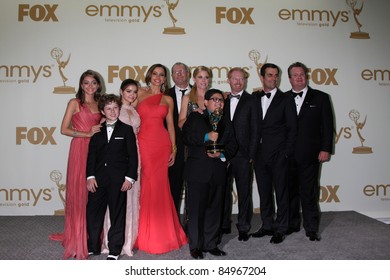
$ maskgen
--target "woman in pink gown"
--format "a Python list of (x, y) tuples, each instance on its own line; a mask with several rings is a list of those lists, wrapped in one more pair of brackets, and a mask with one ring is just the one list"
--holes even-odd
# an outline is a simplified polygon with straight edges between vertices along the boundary
[[(168, 176), (168, 167), (174, 163), (176, 153), (175, 136), (173, 121), (173, 99), (164, 93), (167, 88), (166, 82), (167, 72), (166, 67), (160, 64), (154, 64), (149, 68), (145, 78), (148, 88), (139, 90), (139, 95), (137, 109), (141, 119), (141, 124), (138, 136), (139, 149), (141, 161), (141, 180), (140, 209), (138, 237), (135, 247), (148, 253), (155, 254), (160, 254), (175, 250), (187, 243), (187, 238), (182, 228), (178, 218), (171, 194)], [(164, 119), (167, 124), (167, 130), (164, 125)]]
[(61, 125), (61, 134), (68, 136), (73, 137), (70, 146), (67, 169), (66, 186), (65, 217), (64, 232), (50, 235), (50, 239), (54, 240), (61, 241), (64, 248), (63, 259), (71, 258), (84, 259), (88, 259), (86, 219), (86, 208), (88, 192), (86, 182), (86, 164), (88, 151), (88, 147), (90, 139), (96, 132), (100, 131), (100, 125), (101, 115), (97, 106), (97, 101), (100, 95), (101, 85), (99, 75), (94, 71), (88, 70), (80, 76), (79, 89), (75, 98), (71, 99), (68, 103)]
[[(139, 208), (140, 186), (140, 162), (138, 165), (138, 180), (134, 183), (132, 188), (127, 191), (126, 223), (125, 234), (125, 242), (123, 246), (121, 254), (125, 254), (129, 256), (133, 256), (133, 250), (134, 244), (137, 238), (138, 232)], [(138, 93), (138, 82), (131, 79), (127, 79), (122, 82), (120, 89), (122, 104), (119, 117), (121, 121), (133, 127), (134, 134), (137, 136), (140, 125), (140, 118), (132, 103), (137, 99)], [(109, 253), (108, 244), (108, 231), (110, 227), (109, 211), (107, 208), (104, 225), (104, 237), (102, 245), (102, 253)]]

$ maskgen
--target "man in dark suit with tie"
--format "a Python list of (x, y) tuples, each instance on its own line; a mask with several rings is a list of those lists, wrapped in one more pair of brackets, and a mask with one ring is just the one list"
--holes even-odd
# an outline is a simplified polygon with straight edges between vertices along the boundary
[[(277, 88), (279, 81), (279, 68), (276, 64), (267, 63), (262, 66), (260, 74), (260, 78), (263, 85), (263, 91), (254, 93), (262, 107), (261, 137), (261, 141), (255, 161), (255, 171), (260, 199), (260, 207), (262, 222), (262, 227), (256, 232), (252, 234), (252, 237), (259, 238), (267, 235), (272, 236), (270, 242), (276, 244), (283, 242), (286, 233), (288, 229), (289, 207), (288, 184), (287, 180), (288, 172), (288, 158), (292, 156), (297, 132), (297, 119), (295, 106), (293, 98), (289, 95), (282, 92)], [(273, 192), (275, 192), (275, 197), (277, 210), (275, 215)]]
[(233, 181), (235, 181), (238, 199), (238, 217), (236, 225), (239, 233), (238, 241), (247, 241), (249, 238), (249, 231), (251, 227), (251, 222), (253, 214), (252, 192), (253, 172), (253, 164), (260, 138), (261, 111), (260, 104), (254, 96), (245, 91), (247, 82), (248, 74), (244, 69), (237, 67), (231, 69), (228, 73), (228, 81), (231, 91), (225, 102), (224, 114), (232, 121), (236, 138), (238, 145), (238, 150), (235, 156), (231, 160), (228, 169), (228, 176), (222, 228), (222, 233), (230, 233), (231, 227), (232, 201)]
[(286, 93), (293, 96), (296, 104), (298, 119), (298, 134), (293, 157), (290, 158), (290, 210), (289, 229), (288, 233), (299, 232), (301, 222), (300, 207), (302, 208), (303, 228), (305, 229), (306, 235), (312, 241), (319, 241), (321, 237), (318, 233), (319, 229), (320, 211), (318, 203), (320, 187), (319, 184), (319, 174), (322, 163), (328, 161), (333, 150), (334, 125), (333, 112), (328, 94), (318, 90), (313, 89), (308, 86), (307, 77), (308, 68), (301, 62), (297, 62), (290, 65), (288, 69), (288, 74), (292, 89)]
[(126, 191), (130, 190), (137, 177), (137, 173), (138, 159), (136, 141), (132, 127), (118, 120), (121, 103), (120, 98), (113, 94), (108, 94), (102, 96), (98, 104), (98, 108), (107, 120), (102, 124), (101, 130), (92, 137), (90, 141), (87, 162), (87, 187), (89, 191), (88, 196), (87, 213), (88, 250), (90, 255), (100, 254), (101, 246), (101, 235), (106, 211), (108, 204), (111, 224), (108, 234), (108, 243), (109, 251), (108, 260), (117, 260), (122, 250), (125, 236), (126, 202), (127, 198)]
[(190, 75), (189, 67), (185, 64), (180, 62), (176, 62), (172, 67), (171, 72), (172, 78), (175, 84), (169, 91), (169, 95), (173, 98), (174, 104), (174, 110), (173, 114), (176, 140), (177, 152), (174, 165), (170, 166), (168, 171), (169, 173), (170, 188), (174, 203), (178, 214), (180, 214), (180, 209), (182, 197), (183, 189), (183, 174), (185, 158), (185, 150), (182, 138), (182, 131), (178, 126), (178, 122), (181, 105), (182, 97), (184, 95), (190, 91), (191, 87), (189, 83)]
[[(188, 202), (188, 211), (187, 234), (189, 241), (190, 255), (196, 259), (202, 259), (204, 251), (216, 256), (223, 256), (227, 254), (218, 248), (220, 240), (220, 231), (222, 219), (224, 195), (225, 193), (227, 162), (233, 157), (237, 150), (237, 146), (232, 125), (230, 119), (224, 115), (217, 121), (213, 113), (216, 112), (216, 108), (223, 110), (224, 101), (223, 94), (220, 90), (214, 89), (210, 89), (205, 94), (205, 105), (206, 109), (202, 113), (194, 112), (190, 114), (183, 127), (183, 140), (188, 149), (188, 156), (185, 167), (184, 175), (188, 188), (187, 200)], [(215, 142), (223, 146), (223, 150), (218, 150), (214, 152), (206, 150), (206, 145)]]

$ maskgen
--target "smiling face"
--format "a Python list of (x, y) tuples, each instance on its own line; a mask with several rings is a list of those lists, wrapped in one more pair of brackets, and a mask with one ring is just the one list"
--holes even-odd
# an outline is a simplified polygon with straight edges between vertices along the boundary
[(224, 99), (222, 94), (218, 93), (214, 93), (210, 98), (209, 100), (205, 100), (205, 105), (209, 112), (213, 112), (218, 108), (223, 109), (224, 105)]
[(293, 90), (297, 92), (301, 91), (306, 87), (307, 83), (307, 77), (305, 72), (303, 68), (301, 67), (292, 67), (289, 72), (289, 80)]
[(265, 92), (269, 92), (276, 88), (278, 84), (279, 78), (279, 70), (276, 68), (271, 67), (267, 67), (265, 70), (265, 72), (264, 76), (260, 76), (262, 84), (263, 84), (263, 88)]
[(234, 94), (236, 94), (244, 90), (244, 89), (246, 85), (246, 80), (243, 72), (241, 71), (235, 70), (237, 71), (233, 71), (227, 81), (229, 84), (231, 88), (231, 92)]
[(104, 108), (101, 112), (105, 117), (107, 121), (111, 123), (117, 120), (119, 116), (120, 107), (119, 106), (116, 102), (110, 102), (104, 106)]
[(98, 82), (93, 76), (87, 75), (83, 80), (81, 83), (81, 87), (85, 95), (94, 95), (98, 89), (99, 88), (99, 84)]
[(193, 79), (194, 83), (198, 89), (205, 90), (207, 90), (209, 87), (210, 81), (210, 77), (207, 71), (202, 70), (197, 73), (196, 74)]
[(129, 84), (124, 90), (121, 90), (121, 92), (122, 100), (123, 104), (129, 105), (131, 104), (137, 99), (138, 95), (138, 88), (137, 86), (133, 84)]

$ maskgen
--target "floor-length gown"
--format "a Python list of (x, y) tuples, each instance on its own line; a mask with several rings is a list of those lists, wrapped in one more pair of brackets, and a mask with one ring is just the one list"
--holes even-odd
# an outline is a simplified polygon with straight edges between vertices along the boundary
[(140, 205), (139, 228), (137, 241), (135, 247), (148, 253), (156, 254), (160, 254), (175, 250), (187, 243), (187, 238), (180, 224), (173, 200), (171, 195), (168, 174), (168, 162), (172, 149), (171, 143), (168, 132), (164, 126), (164, 120), (168, 112), (168, 106), (161, 104), (162, 94), (157, 94), (146, 98), (138, 105), (137, 110), (141, 119), (141, 124), (138, 136), (139, 147), (141, 162), (141, 184)]
[[(127, 191), (126, 221), (125, 234), (125, 241), (122, 250), (121, 254), (125, 254), (129, 256), (133, 256), (133, 249), (138, 233), (139, 210), (140, 184), (140, 162), (139, 160), (138, 171), (138, 179), (133, 185), (131, 189)], [(133, 127), (134, 134), (137, 136), (140, 125), (140, 118), (137, 112), (133, 106), (123, 104), (120, 111), (119, 119), (123, 122)], [(102, 253), (109, 253), (108, 244), (108, 231), (110, 227), (109, 210), (107, 207), (104, 224), (104, 229), (102, 247)]]
[[(64, 232), (50, 235), (50, 239), (54, 240), (61, 241), (64, 248), (63, 259), (71, 258), (84, 259), (88, 258), (87, 238), (86, 215), (86, 209), (88, 194), (86, 179), (86, 164), (90, 139), (89, 137), (74, 137), (71, 141), (68, 159), (66, 183), (65, 217)], [(99, 124), (101, 117), (100, 112), (92, 113), (87, 105), (82, 106), (79, 99), (77, 99), (80, 111), (76, 113), (72, 116), (72, 127), (77, 131), (82, 132), (86, 132), (90, 131), (92, 126)]]

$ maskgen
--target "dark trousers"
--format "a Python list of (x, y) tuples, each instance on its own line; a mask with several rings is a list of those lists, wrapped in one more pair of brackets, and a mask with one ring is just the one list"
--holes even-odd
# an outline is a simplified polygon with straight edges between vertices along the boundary
[[(284, 233), (288, 230), (289, 222), (289, 196), (287, 180), (288, 172), (288, 160), (283, 154), (279, 154), (272, 162), (264, 162), (261, 160), (255, 161), (255, 171), (258, 188), (260, 199), (260, 209), (262, 221), (262, 228), (269, 230), (274, 230), (275, 232)], [(273, 192), (275, 193), (275, 198), (277, 210), (275, 220), (275, 212)]]
[(95, 193), (89, 192), (88, 196), (87, 211), (88, 251), (90, 252), (101, 252), (101, 235), (103, 227), (105, 214), (107, 209), (107, 204), (109, 208), (111, 226), (108, 232), (108, 240), (109, 254), (118, 255), (121, 253), (124, 242), (125, 231), (126, 209), (127, 193), (120, 191), (123, 182), (112, 183), (109, 179), (104, 182), (98, 182), (98, 187)]
[(189, 246), (190, 250), (197, 248), (201, 250), (205, 250), (214, 249), (219, 244), (219, 236), (222, 217), (223, 205), (224, 184), (218, 184), (211, 179), (210, 182), (204, 183), (187, 181), (188, 189), (188, 211), (187, 234), (189, 241)]
[(222, 228), (226, 229), (230, 229), (232, 209), (233, 199), (232, 195), (233, 189), (233, 182), (235, 181), (237, 192), (238, 208), (237, 229), (241, 232), (248, 232), (251, 228), (251, 222), (253, 214), (252, 189), (253, 177), (253, 164), (249, 163), (249, 160), (244, 157), (238, 155), (232, 159), (228, 168), (227, 177), (227, 186), (225, 196), (224, 211)]
[(317, 162), (300, 164), (293, 160), (290, 160), (289, 173), (289, 199), (290, 203), (289, 214), (289, 224), (291, 228), (300, 228), (301, 218), (300, 209), (302, 209), (303, 227), (306, 231), (311, 231), (318, 232), (319, 228), (320, 213), (319, 202), (319, 194), (320, 190), (319, 181), (319, 174), (320, 164)]

